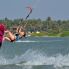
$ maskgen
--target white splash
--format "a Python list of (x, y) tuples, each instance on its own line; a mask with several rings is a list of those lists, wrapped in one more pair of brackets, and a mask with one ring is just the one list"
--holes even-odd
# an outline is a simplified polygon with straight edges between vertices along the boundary
[[(58, 67), (69, 66), (69, 54), (65, 55), (60, 54), (52, 56), (48, 56), (45, 54), (37, 50), (32, 50), (30, 49), (28, 50), (23, 54), (20, 56), (15, 56), (14, 58), (10, 59), (11, 58), (8, 59), (3, 56), (0, 56), (0, 65), (6, 65), (11, 64), (15, 64), (19, 66), (25, 66), (23, 65), (27, 66), (26, 65), (30, 66), (35, 65), (52, 65), (54, 67)], [(25, 62), (24, 63), (24, 61), (25, 61)]]

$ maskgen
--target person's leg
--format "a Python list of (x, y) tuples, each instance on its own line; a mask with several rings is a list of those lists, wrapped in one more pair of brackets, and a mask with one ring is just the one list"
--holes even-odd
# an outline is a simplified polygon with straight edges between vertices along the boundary
[(8, 34), (8, 35), (9, 36), (4, 38), (9, 41), (14, 40), (15, 40), (15, 37), (13, 33), (9, 31), (4, 32)]
[(4, 37), (4, 40), (12, 41), (11, 40), (9, 37)]

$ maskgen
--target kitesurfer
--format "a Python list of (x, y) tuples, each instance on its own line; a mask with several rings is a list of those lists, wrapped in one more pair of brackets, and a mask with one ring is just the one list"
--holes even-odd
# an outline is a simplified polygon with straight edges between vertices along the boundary
[(24, 31), (22, 31), (22, 27), (17, 27), (15, 35), (13, 32), (12, 32), (8, 30), (4, 32), (8, 34), (8, 36), (4, 37), (4, 39), (9, 41), (12, 42), (16, 41), (20, 39), (21, 39), (21, 38), (26, 36), (26, 32)]

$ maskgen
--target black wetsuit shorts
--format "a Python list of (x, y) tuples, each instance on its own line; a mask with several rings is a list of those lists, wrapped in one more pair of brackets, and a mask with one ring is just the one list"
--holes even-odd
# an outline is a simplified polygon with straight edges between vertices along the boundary
[(2, 42), (0, 42), (0, 49), (2, 45)]

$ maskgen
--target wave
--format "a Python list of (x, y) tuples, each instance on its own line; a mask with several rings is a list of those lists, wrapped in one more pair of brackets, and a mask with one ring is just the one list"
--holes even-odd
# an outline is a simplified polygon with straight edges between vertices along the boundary
[(18, 64), (15, 64), (19, 66), (26, 65), (53, 65), (54, 67), (58, 67), (69, 66), (69, 54), (67, 55), (63, 55), (59, 54), (52, 56), (47, 56), (46, 54), (42, 54), (42, 53), (37, 51), (33, 51), (31, 52), (30, 50), (28, 51), (23, 55), (24, 57), (24, 59), (26, 62)]
[(17, 54), (14, 58), (10, 58), (8, 59), (3, 56), (0, 56), (0, 65), (5, 65), (14, 64), (18, 66), (22, 66), (27, 65), (31, 66), (36, 65), (36, 66), (39, 65), (52, 65), (54, 67), (58, 67), (69, 66), (69, 54), (66, 55), (58, 54), (50, 56), (47, 55), (37, 50), (32, 50), (30, 49), (28, 50), (23, 54), (21, 56), (17, 56)]
[(28, 40), (22, 41), (23, 40), (19, 40), (15, 42), (27, 42), (25, 43), (32, 42), (39, 42), (37, 41), (32, 41)]
[(15, 42), (20, 42), (29, 43), (34, 42), (32, 43), (39, 42), (53, 42), (62, 41), (64, 40), (49, 40), (39, 41), (35, 40), (37, 41), (29, 40), (19, 40)]

